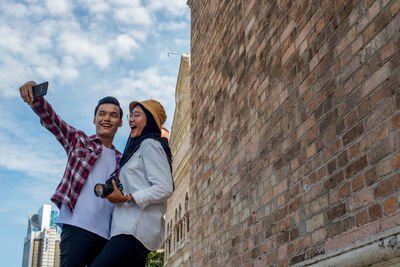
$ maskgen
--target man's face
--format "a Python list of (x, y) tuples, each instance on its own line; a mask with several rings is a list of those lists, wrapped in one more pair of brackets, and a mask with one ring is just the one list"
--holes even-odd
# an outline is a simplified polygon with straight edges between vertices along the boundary
[(145, 114), (141, 107), (138, 104), (132, 111), (131, 115), (130, 113), (129, 123), (131, 130), (131, 137), (134, 138), (138, 137), (142, 132), (147, 123), (147, 119)]
[(119, 107), (113, 104), (107, 103), (100, 105), (94, 118), (93, 122), (96, 127), (96, 132), (97, 136), (102, 137), (109, 138), (113, 138), (119, 127), (123, 126), (122, 125), (122, 121), (120, 118), (120, 114)]

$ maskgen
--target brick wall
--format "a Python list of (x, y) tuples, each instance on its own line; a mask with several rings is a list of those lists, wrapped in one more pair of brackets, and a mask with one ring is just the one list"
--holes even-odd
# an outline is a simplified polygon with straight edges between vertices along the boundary
[[(191, 97), (192, 109), (191, 212), (190, 259), (192, 266), (267, 266), (286, 266), (298, 263), (373, 234), (356, 230), (379, 223), (379, 232), (400, 224), (399, 210), (400, 166), (400, 52), (400, 0), (305, 0), (265, 1), (253, 0), (221, 1), (189, 0), (191, 11)], [(345, 233), (353, 233), (352, 239), (344, 239)]]

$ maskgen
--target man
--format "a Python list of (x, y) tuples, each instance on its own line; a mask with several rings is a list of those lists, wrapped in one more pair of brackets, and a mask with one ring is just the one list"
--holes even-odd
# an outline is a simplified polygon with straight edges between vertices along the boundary
[(51, 199), (61, 211), (57, 222), (62, 228), (60, 250), (61, 266), (89, 266), (108, 240), (113, 205), (105, 199), (97, 198), (94, 193), (94, 186), (98, 183), (104, 183), (117, 168), (121, 155), (115, 148), (112, 143), (118, 128), (122, 126), (122, 120), (123, 112), (117, 99), (113, 97), (106, 97), (100, 100), (95, 109), (93, 122), (96, 128), (96, 134), (88, 137), (85, 133), (70, 126), (58, 116), (44, 97), (33, 98), (32, 87), (37, 83), (29, 81), (19, 88), (22, 99), (29, 104), (40, 119), (42, 125), (48, 129), (54, 135), (64, 148), (68, 157), (67, 166), (61, 181)]

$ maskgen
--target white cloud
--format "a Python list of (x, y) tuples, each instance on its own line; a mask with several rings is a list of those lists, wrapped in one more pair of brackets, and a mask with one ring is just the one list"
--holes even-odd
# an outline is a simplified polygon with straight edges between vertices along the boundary
[(21, 3), (5, 3), (5, 2), (0, 4), (1, 8), (7, 17), (8, 16), (19, 18), (22, 18), (28, 15), (29, 12), (26, 6)]
[(137, 42), (132, 38), (126, 34), (120, 34), (114, 42), (114, 47), (113, 52), (114, 50), (116, 54), (123, 57), (129, 57), (133, 50), (139, 48), (139, 46)]
[[(172, 100), (175, 91), (176, 77), (173, 76), (163, 75), (158, 67), (154, 66), (148, 68), (141, 72), (132, 71), (129, 77), (113, 81), (112, 84), (103, 82), (95, 87), (95, 89), (103, 94), (111, 94), (119, 99), (122, 107), (127, 107), (130, 102), (134, 100), (139, 100), (139, 101), (153, 98), (159, 101), (165, 105)], [(104, 88), (111, 88), (105, 91)]]
[(87, 7), (90, 12), (95, 14), (104, 13), (105, 13), (111, 10), (110, 4), (103, 0), (80, 0), (79, 2)]
[(133, 24), (142, 25), (146, 26), (152, 24), (152, 19), (148, 9), (145, 8), (140, 6), (121, 6), (121, 7), (114, 10), (114, 15), (116, 19), (122, 22), (129, 24)]
[(29, 64), (27, 64), (16, 59), (9, 55), (0, 52), (0, 79), (2, 83), (0, 87), (0, 94), (6, 97), (14, 97), (19, 96), (19, 92), (17, 86), (21, 81), (32, 79), (34, 71), (30, 68)]
[(149, 6), (152, 10), (165, 10), (172, 15), (177, 16), (185, 15), (187, 7), (186, 2), (187, 4), (187, 1), (179, 0), (167, 0), (169, 1), (161, 0), (151, 0)]
[[(0, 111), (3, 115), (0, 120), (1, 129), (0, 134), (1, 151), (7, 151), (7, 153), (0, 153), (0, 166), (1, 166), (9, 170), (19, 171), (30, 175), (42, 180), (47, 180), (56, 175), (60, 178), (65, 165), (65, 156), (63, 157), (59, 155), (51, 148), (45, 145), (48, 142), (39, 139), (41, 134), (34, 135), (29, 131), (29, 127), (22, 122), (18, 122), (14, 119), (11, 119), (15, 116), (11, 114), (1, 106)], [(48, 131), (37, 122), (38, 126), (44, 131)], [(18, 93), (18, 88), (14, 90)]]
[(155, 67), (151, 67), (141, 72), (137, 73), (133, 72), (131, 78), (124, 79), (120, 81), (121, 87), (115, 91), (115, 94), (119, 96), (123, 99), (128, 96), (134, 96), (140, 100), (144, 100), (151, 97), (156, 98), (164, 96), (168, 96), (174, 93), (174, 88), (176, 81), (176, 77), (169, 76), (161, 74), (159, 68)]
[(178, 39), (174, 39), (174, 43), (178, 46), (184, 46), (189, 47), (190, 43), (190, 40), (189, 39), (185, 39), (177, 38)]
[(69, 32), (67, 33), (63, 33), (59, 36), (58, 43), (59, 47), (68, 55), (74, 57), (78, 62), (78, 64), (84, 64), (89, 62), (87, 61), (93, 61), (98, 67), (103, 68), (107, 67), (110, 63), (111, 59), (107, 46), (99, 42), (94, 41), (89, 39), (83, 34)]
[(69, 13), (71, 6), (70, 8), (70, 3), (72, 2), (65, 0), (46, 0), (46, 6), (51, 14), (58, 15), (64, 15)]
[(1, 25), (0, 28), (0, 36), (7, 36), (7, 38), (0, 38), (0, 48), (7, 50), (8, 50), (9, 53), (19, 53), (23, 52), (23, 47), (24, 49), (23, 42), (23, 37), (19, 32), (14, 30), (10, 27), (7, 25)]
[(187, 24), (183, 21), (178, 21), (180, 22), (174, 21), (169, 21), (167, 22), (160, 22), (157, 28), (162, 31), (175, 31), (182, 30), (186, 28), (187, 28)]

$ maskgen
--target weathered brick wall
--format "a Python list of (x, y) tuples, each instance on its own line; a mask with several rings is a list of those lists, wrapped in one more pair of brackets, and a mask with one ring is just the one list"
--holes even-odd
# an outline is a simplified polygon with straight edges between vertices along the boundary
[(344, 245), (366, 237), (371, 233), (359, 233), (350, 241), (339, 238), (347, 233), (353, 233), (365, 226), (380, 222), (378, 232), (400, 224), (399, 196), (400, 180), (400, 52), (400, 0), (290, 0), (280, 1), (240, 0), (230, 1), (188, 0), (191, 11), (191, 94), (192, 111), (191, 210), (190, 261), (193, 266), (277, 266), (286, 266), (303, 261), (337, 248), (337, 244)]

